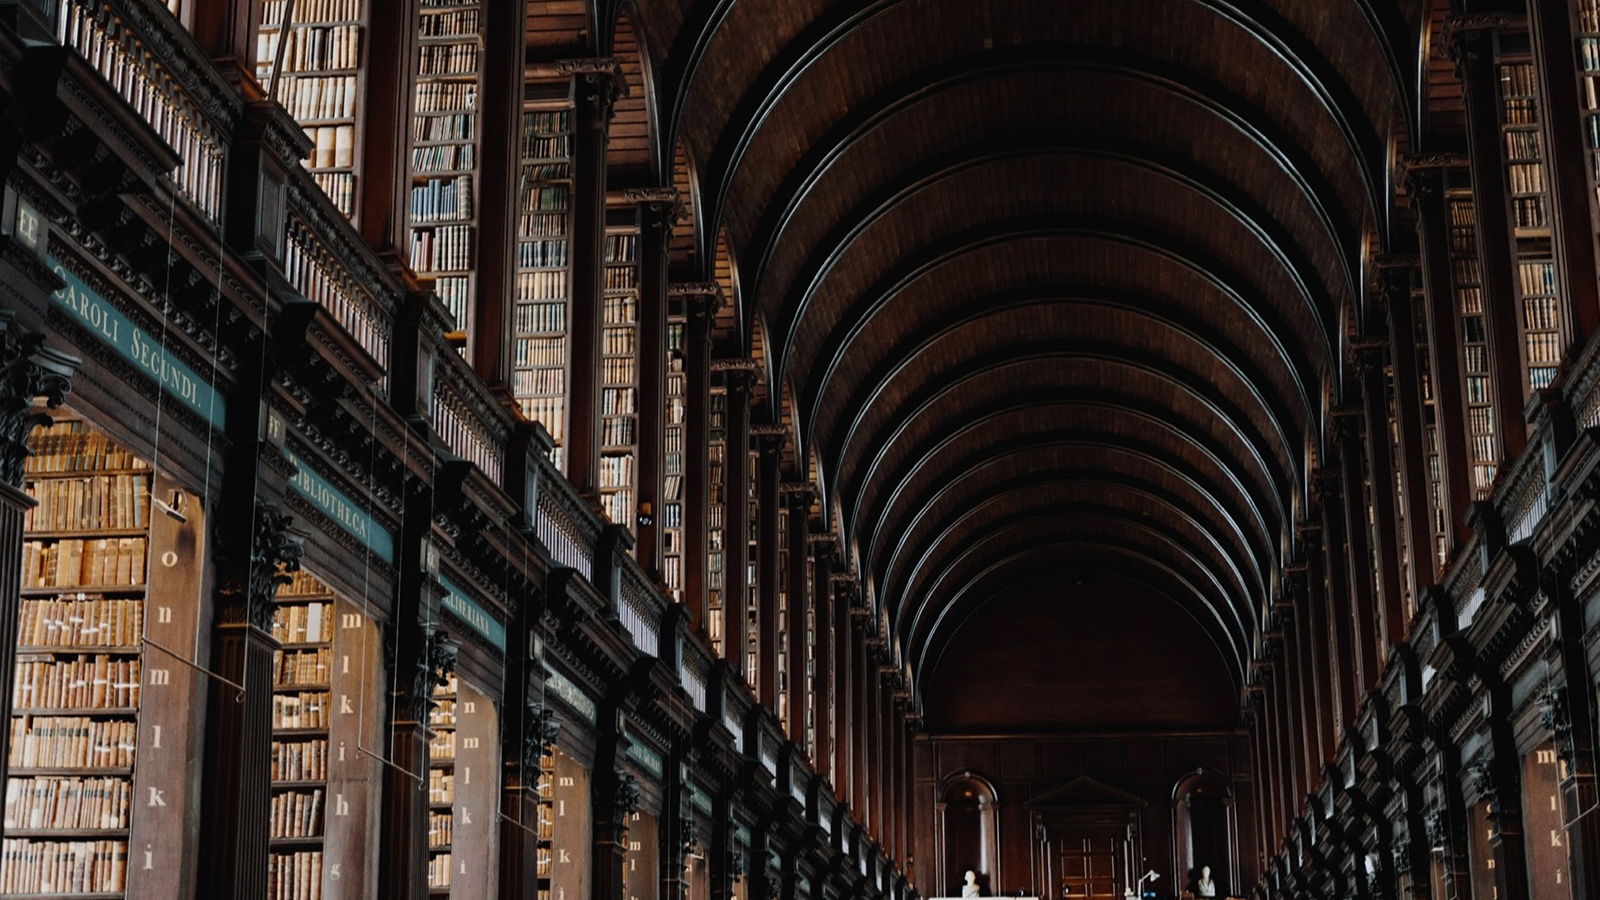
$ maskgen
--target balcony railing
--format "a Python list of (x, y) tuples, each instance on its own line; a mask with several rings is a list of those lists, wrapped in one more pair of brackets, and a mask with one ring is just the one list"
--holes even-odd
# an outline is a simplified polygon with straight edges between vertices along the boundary
[(288, 193), (288, 217), (284, 259), (285, 275), (299, 293), (325, 307), (385, 372), (389, 371), (391, 334), (400, 292), (384, 269), (307, 175), (292, 174)]

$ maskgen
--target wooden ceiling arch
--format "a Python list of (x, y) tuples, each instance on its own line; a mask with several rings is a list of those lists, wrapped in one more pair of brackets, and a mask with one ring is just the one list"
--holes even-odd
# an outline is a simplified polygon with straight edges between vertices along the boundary
[(801, 459), (828, 493), (818, 500), (915, 674), (924, 671), (995, 592), (1036, 582), (1040, 572), (1101, 569), (1157, 591), (1205, 629), (1240, 687), (1306, 498), (1306, 448), (1323, 430), (1328, 384), (1337, 403), (1347, 330), (1364, 287), (1364, 239), (1385, 199), (1390, 135), (1414, 133), (1420, 111), (1399, 87), (1417, 65), (1424, 9), (1388, 0), (1121, 0), (1064, 5), (1046, 0), (850, 0), (748, 5), (726, 0), (661, 0), (632, 8), (660, 105), (656, 170), (696, 173), (694, 246), (675, 257), (739, 287), (719, 347), (762, 356), (777, 413), (793, 420)]

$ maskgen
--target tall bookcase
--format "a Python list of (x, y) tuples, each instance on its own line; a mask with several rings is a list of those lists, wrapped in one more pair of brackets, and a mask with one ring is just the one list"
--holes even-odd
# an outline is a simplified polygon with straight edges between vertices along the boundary
[(452, 315), (457, 332), (467, 331), (476, 252), (478, 139), (479, 135), (478, 110), (482, 83), (483, 27), (481, 3), (458, 0), (422, 0), (418, 28), (420, 43), (414, 105), (411, 155), (410, 252), (413, 270), (435, 278), (435, 290)]
[(792, 693), (796, 678), (794, 674), (789, 672), (788, 636), (789, 608), (788, 583), (788, 542), (789, 514), (786, 504), (780, 503), (777, 511), (779, 531), (777, 572), (765, 576), (777, 578), (776, 659), (777, 682), (776, 691), (778, 702), (777, 714), (782, 731), (792, 739), (798, 737), (797, 723), (790, 718), (794, 708)]
[(305, 164), (335, 205), (347, 217), (354, 216), (358, 153), (364, 129), (362, 105), (365, 89), (363, 49), (367, 10), (366, 0), (295, 0), (292, 21), (285, 23), (286, 0), (266, 0), (257, 34), (257, 77), (307, 133), (315, 148)]
[(538, 815), (536, 845), (536, 860), (537, 900), (552, 900), (551, 884), (553, 872), (555, 827), (556, 815), (554, 790), (555, 782), (555, 763), (554, 750), (548, 745), (539, 760), (540, 769), (537, 783), (538, 805)]
[(1477, 223), (1476, 210), (1469, 188), (1453, 186), (1447, 195), (1451, 234), (1450, 250), (1455, 309), (1461, 340), (1461, 363), (1473, 489), (1478, 500), (1487, 497), (1498, 465), (1487, 331), (1482, 298), (1480, 263), (1477, 254)]
[(523, 113), (518, 230), (518, 271), (516, 280), (513, 391), (526, 417), (543, 424), (553, 438), (552, 461), (564, 472), (571, 300), (569, 257), (571, 198), (572, 110), (569, 102), (529, 101)]
[[(639, 344), (638, 291), (638, 227), (636, 222), (608, 226), (605, 247), (605, 276), (603, 308), (600, 491), (602, 505), (611, 522), (633, 531), (637, 504), (636, 465), (638, 446), (638, 348)], [(628, 210), (613, 210), (610, 214), (629, 213), (636, 218), (636, 207)]]
[(759, 482), (761, 463), (759, 450), (754, 448), (755, 441), (751, 441), (752, 449), (748, 450), (746, 468), (747, 478), (743, 490), (747, 507), (745, 545), (745, 572), (734, 574), (744, 579), (746, 587), (745, 634), (745, 671), (748, 682), (759, 694), (760, 664), (760, 649), (761, 619), (759, 578), (767, 576), (760, 571), (761, 552), (758, 540), (760, 519)]
[(280, 588), (272, 625), (273, 635), (282, 646), (274, 655), (274, 678), (269, 875), (268, 900), (321, 900), (325, 860), (324, 847), (331, 739), (333, 648), (335, 625), (334, 598), (328, 587), (307, 572), (295, 572), (290, 583)]
[(456, 799), (457, 705), (458, 681), (453, 673), (433, 692), (434, 705), (429, 715), (429, 768), (428, 889), (432, 896), (449, 896), (452, 881), (454, 807)]
[(665, 390), (664, 439), (664, 454), (661, 467), (663, 481), (661, 493), (661, 539), (662, 577), (673, 600), (681, 602), (683, 598), (684, 556), (683, 541), (684, 453), (686, 430), (685, 318), (681, 299), (669, 299), (667, 326), (667, 369)]
[(26, 461), (25, 491), (39, 503), (26, 514), (17, 660), (0, 881), (0, 894), (121, 897), (126, 889), (144, 659), (142, 651), (149, 552), (151, 467), (80, 421), (68, 421), (36, 431), (29, 442), (34, 455)]
[(726, 501), (730, 493), (726, 475), (727, 471), (726, 460), (727, 395), (723, 375), (713, 372), (708, 408), (708, 540), (706, 630), (714, 651), (724, 658), (738, 649), (724, 647), (722, 609), (724, 604), (726, 577), (731, 577), (725, 572), (726, 546)]
[(1577, 0), (1575, 24), (1578, 45), (1577, 49), (1581, 76), (1581, 84), (1583, 129), (1589, 162), (1590, 185), (1595, 194), (1596, 209), (1600, 211), (1600, 0)]
[(1511, 207), (1525, 379), (1524, 394), (1549, 386), (1555, 376), (1563, 348), (1550, 221), (1551, 211), (1535, 71), (1531, 61), (1516, 58), (1499, 62), (1500, 114), (1504, 160)]

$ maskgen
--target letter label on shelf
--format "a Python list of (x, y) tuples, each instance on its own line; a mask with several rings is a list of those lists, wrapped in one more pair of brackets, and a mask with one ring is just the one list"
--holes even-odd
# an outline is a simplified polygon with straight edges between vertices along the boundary
[(170, 670), (163, 668), (152, 668), (150, 674), (149, 684), (152, 686), (165, 686), (170, 685)]
[(164, 799), (163, 792), (159, 789), (152, 787), (149, 790), (148, 807), (166, 807), (166, 803)]
[(158, 624), (169, 624), (173, 622), (173, 616), (172, 607), (167, 605), (162, 605), (158, 607), (158, 614), (157, 618)]

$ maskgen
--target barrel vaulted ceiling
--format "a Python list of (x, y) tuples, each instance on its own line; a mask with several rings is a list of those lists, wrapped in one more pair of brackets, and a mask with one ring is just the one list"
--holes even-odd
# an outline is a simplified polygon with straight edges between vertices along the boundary
[(764, 348), (776, 383), (789, 386), (805, 450), (815, 449), (844, 540), (914, 679), (936, 665), (955, 632), (996, 597), (1047, 574), (1098, 573), (1154, 590), (1205, 631), (1236, 687), (1243, 687), (1261, 615), (1289, 554), (1328, 407), (1339, 400), (1344, 335), (1364, 277), (1364, 234), (1381, 229), (1393, 135), (1404, 140), (1409, 114), (1398, 85), (1415, 80), (1423, 4), (1370, 0), (782, 0), (641, 0), (628, 19), (652, 73), (656, 172), (672, 172), (671, 147), (693, 160), (701, 243), (725, 229), (738, 268), (740, 322), (764, 321)]

